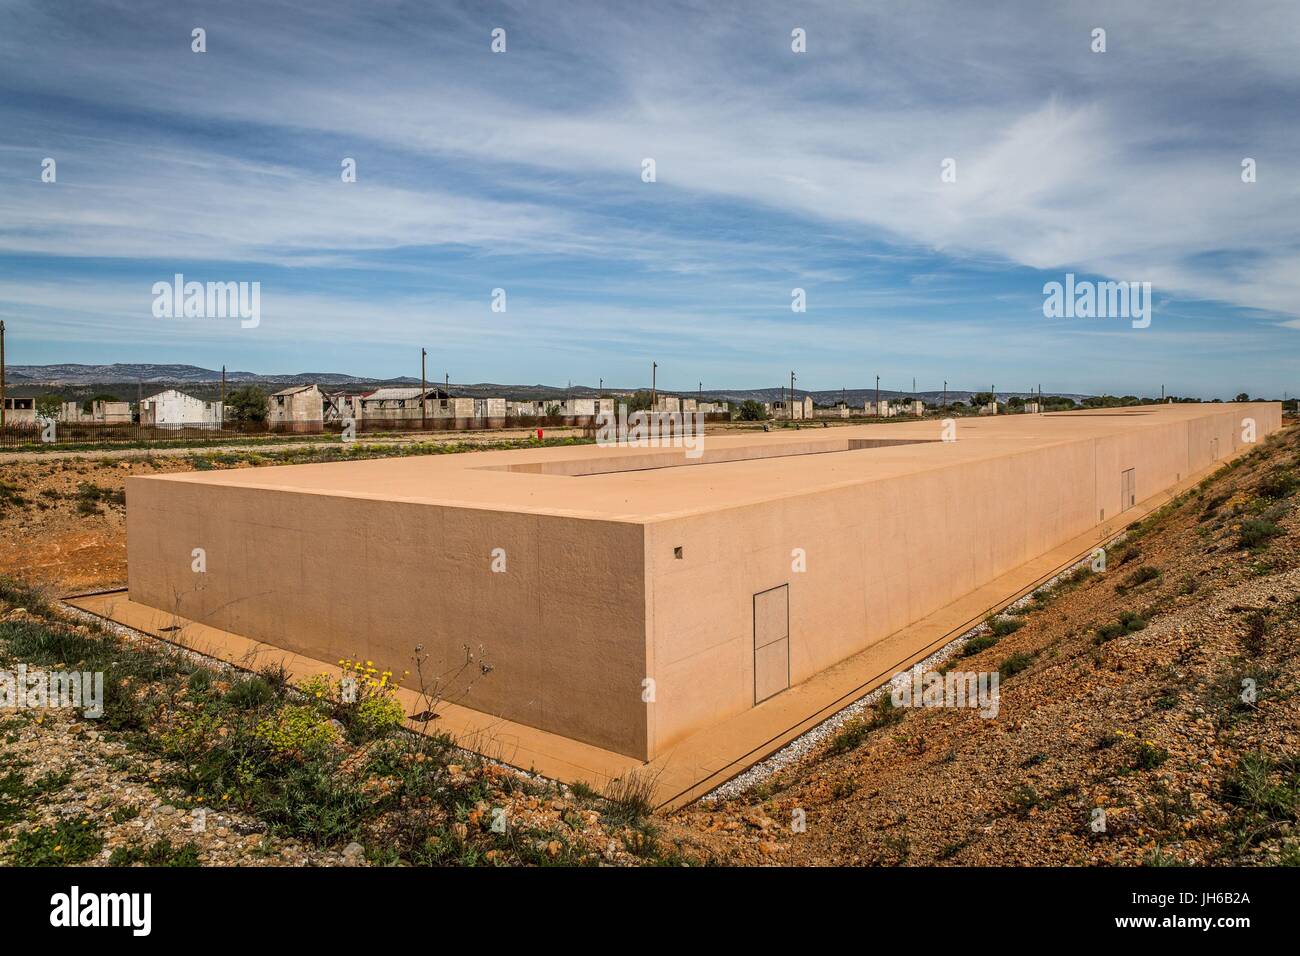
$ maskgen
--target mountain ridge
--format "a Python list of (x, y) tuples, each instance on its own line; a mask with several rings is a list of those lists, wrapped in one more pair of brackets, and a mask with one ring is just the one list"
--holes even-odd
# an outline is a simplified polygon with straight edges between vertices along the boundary
[[(6, 366), (6, 377), (11, 386), (24, 389), (39, 387), (70, 388), (93, 386), (215, 386), (223, 379), (220, 371), (182, 363), (117, 363), (96, 365), (71, 363)], [(349, 390), (362, 387), (419, 385), (418, 377), (375, 378), (335, 372), (306, 372), (267, 374), (236, 370), (224, 373), (227, 386), (252, 384), (280, 388), (311, 383)], [(602, 390), (586, 385), (556, 386), (542, 384), (452, 383), (453, 392), (472, 397), (504, 397), (516, 400), (596, 396)], [(708, 401), (776, 401), (788, 395), (788, 389), (770, 387), (750, 389), (701, 389), (690, 390), (658, 389), (663, 394), (696, 396)], [(832, 404), (842, 399), (857, 407), (877, 396), (875, 387), (815, 390), (795, 389), (797, 397), (811, 396), (816, 404)], [(648, 384), (629, 387), (607, 387), (602, 392), (617, 395), (649, 390)], [(944, 394), (937, 390), (917, 390), (915, 397), (934, 405)], [(881, 388), (880, 397), (891, 401), (911, 397), (913, 393)], [(948, 400), (967, 400), (975, 391), (949, 388)], [(998, 391), (999, 397), (1030, 396), (1029, 391)], [(1081, 393), (1045, 393), (1079, 399), (1089, 396)], [(429, 386), (440, 384), (435, 378), (428, 379)]]

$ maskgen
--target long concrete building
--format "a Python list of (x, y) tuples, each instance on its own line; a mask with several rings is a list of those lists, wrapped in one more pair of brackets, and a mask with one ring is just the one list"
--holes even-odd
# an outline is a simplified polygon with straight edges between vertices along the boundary
[[(130, 602), (327, 662), (357, 655), (401, 673), (418, 644), (447, 681), (445, 697), (467, 708), (641, 761), (654, 760), (698, 732), (798, 691), (800, 684), (1004, 574), (1085, 533), (1120, 530), (1136, 505), (1202, 472), (1281, 426), (1279, 404), (1170, 404), (1096, 411), (707, 436), (702, 455), (690, 458), (679, 448), (574, 446), (136, 477), (126, 480)], [(204, 549), (206, 570), (194, 572), (194, 549)]]

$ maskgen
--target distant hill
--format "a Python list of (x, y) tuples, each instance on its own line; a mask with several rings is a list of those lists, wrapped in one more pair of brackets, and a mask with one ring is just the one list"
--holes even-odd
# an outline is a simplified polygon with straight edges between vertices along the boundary
[[(39, 366), (7, 366), (5, 375), (12, 380), (55, 386), (121, 383), (137, 383), (171, 385), (220, 382), (221, 371), (180, 364), (118, 363), (107, 365), (62, 364)], [(226, 382), (304, 384), (312, 382), (335, 385), (371, 381), (346, 374), (307, 372), (282, 375), (264, 375), (242, 371), (226, 371)], [(402, 382), (408, 379), (391, 379), (387, 382)]]
[[(875, 401), (878, 394), (881, 399), (889, 401), (919, 399), (929, 404), (937, 404), (944, 400), (944, 391), (899, 391), (882, 388), (878, 392), (873, 388), (850, 388), (826, 390), (806, 390), (795, 388), (795, 394), (800, 398), (811, 396), (816, 405), (831, 405), (843, 400), (852, 406), (861, 407), (866, 401)], [(787, 396), (789, 391), (775, 387), (749, 390), (691, 391), (671, 394), (699, 395), (706, 400), (740, 402), (750, 399), (762, 402), (778, 401)], [(978, 391), (948, 389), (945, 396), (949, 402), (958, 400), (966, 401)], [(1031, 393), (1024, 391), (1010, 391), (997, 390), (1000, 401), (1013, 396), (1029, 397)], [(1082, 394), (1049, 392), (1044, 391), (1045, 396), (1057, 395), (1080, 400), (1088, 396)]]
[[(35, 366), (7, 366), (6, 375), (12, 394), (30, 394), (54, 390), (72, 399), (83, 399), (97, 393), (116, 394), (128, 400), (143, 392), (146, 396), (169, 386), (187, 388), (201, 398), (218, 395), (221, 371), (183, 364), (118, 363), (105, 365), (63, 364)], [(381, 386), (419, 385), (419, 378), (407, 376), (385, 379), (369, 378), (334, 372), (306, 372), (279, 374), (261, 374), (238, 370), (225, 372), (227, 387), (256, 383), (270, 392), (291, 386), (314, 383), (329, 388), (353, 392)], [(600, 389), (587, 385), (558, 386), (485, 383), (467, 384), (451, 383), (452, 394), (470, 397), (500, 397), (519, 400), (596, 396)], [(785, 397), (780, 387), (752, 389), (684, 390), (659, 389), (661, 393), (700, 397), (707, 401), (742, 402), (749, 399), (767, 403)], [(842, 399), (857, 407), (877, 396), (874, 387), (809, 391), (796, 389), (799, 398), (810, 394), (818, 405), (830, 405)], [(606, 386), (605, 395), (630, 394), (639, 390), (649, 391), (648, 384), (631, 387)], [(942, 400), (942, 391), (918, 391), (915, 396), (932, 405)], [(881, 389), (880, 398), (891, 400), (911, 397), (911, 393)], [(952, 389), (947, 392), (948, 399), (966, 401), (975, 392)], [(1030, 393), (998, 391), (999, 397), (1026, 396)], [(1088, 396), (1071, 393), (1059, 393), (1078, 400)], [(432, 376), (429, 385), (440, 384)]]

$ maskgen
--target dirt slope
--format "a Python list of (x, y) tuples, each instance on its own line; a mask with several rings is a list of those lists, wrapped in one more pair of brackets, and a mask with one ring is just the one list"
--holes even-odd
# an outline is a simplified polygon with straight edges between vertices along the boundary
[[(990, 720), (969, 709), (883, 709), (859, 746), (841, 734), (838, 754), (833, 742), (730, 803), (696, 805), (672, 817), (667, 834), (725, 863), (1036, 865), (1300, 862), (1300, 719), (1298, 645), (1300, 634), (1300, 524), (1295, 507), (1300, 487), (1300, 428), (1292, 427), (1134, 528), (1100, 574), (1083, 573), (1020, 618), (1024, 625), (978, 653), (954, 661), (955, 671), (1001, 671), (1000, 710)], [(799, 810), (807, 832), (794, 832)]]

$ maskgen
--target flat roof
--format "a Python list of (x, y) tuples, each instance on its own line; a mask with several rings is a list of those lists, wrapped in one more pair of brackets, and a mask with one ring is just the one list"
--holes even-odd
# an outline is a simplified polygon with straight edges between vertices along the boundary
[(688, 460), (682, 449), (575, 445), (278, 466), (133, 477), (127, 481), (169, 481), (370, 499), (395, 500), (473, 508), (644, 523), (941, 469), (962, 463), (1015, 455), (1025, 451), (1223, 414), (1262, 403), (1187, 403), (1056, 413), (957, 418), (955, 442), (940, 442), (941, 419), (932, 419), (822, 428), (814, 420), (770, 432), (706, 433), (703, 456)]

